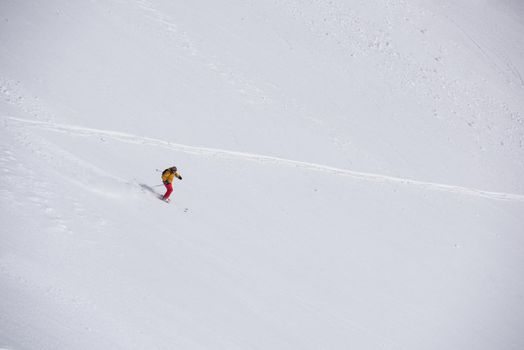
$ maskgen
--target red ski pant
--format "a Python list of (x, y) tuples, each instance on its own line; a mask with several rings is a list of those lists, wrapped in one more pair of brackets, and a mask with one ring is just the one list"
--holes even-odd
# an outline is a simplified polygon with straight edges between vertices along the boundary
[(164, 184), (166, 188), (166, 192), (163, 197), (164, 199), (168, 199), (172, 192), (173, 192), (173, 188), (171, 183), (166, 183)]

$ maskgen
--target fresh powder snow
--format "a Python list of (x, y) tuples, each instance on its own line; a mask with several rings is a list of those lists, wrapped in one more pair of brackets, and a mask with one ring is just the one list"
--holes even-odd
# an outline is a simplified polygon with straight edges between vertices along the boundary
[[(293, 349), (522, 350), (524, 343), (524, 4), (517, 0), (447, 0), (181, 1), (159, 0), (25, 1), (3, 0), (0, 5), (0, 350), (185, 349)], [(175, 180), (170, 204), (158, 200), (165, 190), (160, 177), (164, 169), (176, 165), (184, 180)]]

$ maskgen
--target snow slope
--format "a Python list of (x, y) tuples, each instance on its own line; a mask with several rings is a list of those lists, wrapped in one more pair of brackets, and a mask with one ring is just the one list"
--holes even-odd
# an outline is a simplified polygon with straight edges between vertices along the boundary
[[(524, 235), (524, 34), (523, 7), (518, 1), (343, 1), (339, 0), (291, 1), (77, 1), (1, 1), (0, 6), (0, 206), (0, 349), (25, 349), (520, 349), (524, 347)], [(176, 163), (185, 180), (175, 183), (174, 202), (168, 205), (154, 197), (163, 190), (158, 172)]]

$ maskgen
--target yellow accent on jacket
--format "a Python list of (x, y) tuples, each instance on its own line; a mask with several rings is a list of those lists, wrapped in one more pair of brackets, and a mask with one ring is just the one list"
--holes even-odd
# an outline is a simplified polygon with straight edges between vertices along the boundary
[(172, 172), (171, 170), (167, 169), (163, 172), (162, 177), (162, 181), (165, 183), (172, 183), (172, 182), (176, 176), (179, 179), (181, 179), (181, 175), (177, 172)]

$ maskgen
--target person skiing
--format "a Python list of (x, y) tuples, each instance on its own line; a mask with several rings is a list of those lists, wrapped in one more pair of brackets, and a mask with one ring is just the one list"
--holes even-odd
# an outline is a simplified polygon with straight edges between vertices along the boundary
[(173, 191), (172, 183), (175, 177), (179, 179), (180, 180), (182, 180), (182, 176), (178, 173), (177, 168), (178, 167), (174, 166), (164, 170), (162, 173), (162, 181), (166, 188), (166, 193), (160, 198), (166, 202), (170, 201), (169, 197)]

